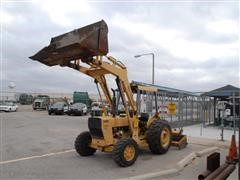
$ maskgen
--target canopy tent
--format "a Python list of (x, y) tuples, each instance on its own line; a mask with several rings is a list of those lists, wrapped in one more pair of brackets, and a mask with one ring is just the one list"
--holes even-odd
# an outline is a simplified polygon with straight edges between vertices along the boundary
[(222, 87), (221, 87), (217, 89), (207, 92), (202, 94), (202, 96), (206, 96), (213, 97), (214, 99), (214, 118), (215, 122), (217, 121), (216, 125), (217, 124), (220, 122), (220, 118), (218, 114), (217, 120), (216, 117), (216, 101), (218, 100), (223, 101), (227, 101), (232, 103), (231, 113), (235, 118), (235, 115), (239, 116), (239, 111), (240, 105), (239, 107), (240, 101), (239, 103), (240, 88), (231, 85), (227, 85)]
[(235, 94), (235, 96), (239, 96), (240, 88), (234, 87), (236, 86), (229, 85), (225, 85), (227, 86), (224, 86), (220, 88), (207, 92), (202, 95), (206, 96), (220, 98), (228, 98), (234, 95), (232, 94)]

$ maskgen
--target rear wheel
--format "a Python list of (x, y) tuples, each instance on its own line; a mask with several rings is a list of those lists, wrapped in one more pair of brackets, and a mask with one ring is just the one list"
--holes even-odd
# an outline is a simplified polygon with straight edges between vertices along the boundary
[(80, 116), (83, 116), (83, 111), (80, 111), (79, 115), (80, 113)]
[(168, 123), (164, 121), (161, 120), (157, 120), (153, 122), (147, 133), (147, 139), (149, 146), (149, 148), (153, 154), (163, 154), (167, 152), (171, 144), (171, 129)]
[(136, 142), (131, 138), (127, 138), (129, 139), (123, 139), (119, 140), (115, 146), (114, 147), (113, 154), (113, 158), (114, 160), (119, 166), (124, 167), (131, 166), (136, 160), (138, 156), (138, 146)]
[(75, 141), (75, 149), (78, 154), (82, 156), (88, 156), (93, 155), (96, 151), (96, 149), (90, 147), (89, 144), (91, 143), (92, 139), (90, 133), (86, 131), (87, 132), (81, 132), (83, 133), (79, 134)]

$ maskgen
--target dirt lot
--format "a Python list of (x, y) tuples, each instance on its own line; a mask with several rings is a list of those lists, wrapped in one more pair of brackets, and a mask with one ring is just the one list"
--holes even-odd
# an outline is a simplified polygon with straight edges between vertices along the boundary
[[(73, 150), (73, 143), (77, 135), (81, 132), (87, 129), (87, 116), (69, 116), (65, 115), (61, 116), (49, 116), (46, 111), (33, 111), (29, 108), (24, 107), (19, 112), (7, 113), (0, 113), (1, 119), (1, 158), (0, 169), (1, 167), (0, 179), (113, 179), (126, 178), (143, 174), (165, 170), (172, 168), (182, 159), (193, 151), (199, 151), (207, 147), (195, 144), (189, 144), (185, 149), (180, 151), (175, 148), (171, 148), (167, 154), (163, 155), (152, 155), (148, 149), (141, 149), (139, 158), (133, 166), (126, 168), (119, 168), (113, 161), (110, 154), (98, 152), (93, 156), (89, 157), (81, 157)], [(199, 173), (205, 170), (205, 158), (195, 161), (182, 172), (164, 179), (195, 179)], [(221, 150), (223, 157), (228, 152), (225, 150)], [(194, 171), (190, 170), (194, 167)]]

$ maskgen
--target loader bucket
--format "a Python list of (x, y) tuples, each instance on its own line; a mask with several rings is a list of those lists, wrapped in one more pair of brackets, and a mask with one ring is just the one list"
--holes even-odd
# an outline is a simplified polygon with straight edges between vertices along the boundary
[(108, 29), (107, 25), (104, 20), (97, 22), (78, 29), (72, 31), (52, 38), (49, 46), (45, 47), (38, 52), (34, 55), (29, 58), (40, 62), (44, 64), (49, 66), (60, 65), (67, 65), (71, 60), (82, 59), (90, 59), (94, 56), (106, 55), (108, 52), (108, 39), (107, 37)]

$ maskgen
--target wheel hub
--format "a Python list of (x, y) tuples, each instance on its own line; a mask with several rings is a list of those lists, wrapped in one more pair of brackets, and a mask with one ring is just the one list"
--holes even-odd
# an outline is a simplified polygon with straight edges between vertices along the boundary
[(133, 146), (129, 145), (127, 145), (124, 150), (124, 153), (123, 153), (125, 160), (129, 161), (133, 160), (136, 152), (135, 153), (135, 148)]
[(169, 145), (170, 141), (170, 132), (168, 128), (164, 128), (161, 133), (161, 138), (160, 136), (161, 143), (163, 147), (167, 147)]

